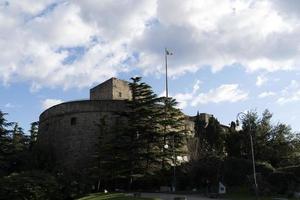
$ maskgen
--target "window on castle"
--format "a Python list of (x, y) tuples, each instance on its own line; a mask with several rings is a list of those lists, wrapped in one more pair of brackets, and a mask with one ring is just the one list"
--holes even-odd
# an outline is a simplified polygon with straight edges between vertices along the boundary
[(70, 123), (73, 127), (74, 124), (75, 126), (77, 122), (77, 118), (76, 117), (72, 117)]
[(49, 124), (48, 122), (45, 126), (45, 131), (48, 131), (49, 129)]
[(122, 93), (120, 91), (119, 93), (119, 97), (122, 97)]

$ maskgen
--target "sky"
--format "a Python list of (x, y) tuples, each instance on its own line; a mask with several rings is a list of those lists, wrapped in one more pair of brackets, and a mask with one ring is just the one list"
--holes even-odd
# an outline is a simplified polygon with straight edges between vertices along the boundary
[(154, 91), (159, 95), (164, 93), (164, 49), (166, 48), (174, 54), (168, 57), (169, 75), (169, 94), (180, 102), (179, 106), (187, 115), (194, 115), (199, 111), (213, 114), (219, 121), (225, 125), (236, 119), (237, 113), (252, 110), (262, 113), (264, 109), (269, 109), (273, 114), (273, 123), (283, 122), (290, 125), (294, 131), (300, 131), (300, 78), (300, 0), (184, 0), (83, 0), (0, 0), (0, 110), (9, 114), (6, 119), (17, 122), (27, 131), (31, 122), (38, 120), (40, 113), (51, 106), (62, 102), (79, 99), (88, 99), (90, 88), (112, 77), (128, 80), (134, 76), (142, 76), (144, 81), (153, 87)]

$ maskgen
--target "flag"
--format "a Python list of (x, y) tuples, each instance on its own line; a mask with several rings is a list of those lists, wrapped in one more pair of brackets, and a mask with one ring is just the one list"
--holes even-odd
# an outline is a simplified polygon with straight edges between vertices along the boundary
[(166, 49), (165, 50), (165, 54), (168, 55), (172, 55), (174, 54)]

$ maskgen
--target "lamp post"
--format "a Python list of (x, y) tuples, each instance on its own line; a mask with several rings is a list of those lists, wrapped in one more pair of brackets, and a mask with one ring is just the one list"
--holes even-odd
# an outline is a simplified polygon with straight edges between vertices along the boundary
[(253, 138), (251, 132), (251, 122), (249, 116), (247, 120), (247, 114), (243, 112), (239, 112), (241, 113), (238, 113), (236, 117), (237, 127), (239, 126), (239, 120), (243, 121), (244, 120), (246, 119), (249, 126), (250, 145), (251, 145), (252, 162), (253, 168), (254, 187), (255, 191), (256, 199), (260, 199), (258, 197), (258, 186), (256, 176), (255, 159), (254, 155), (254, 151)]
[[(172, 146), (173, 160), (173, 174), (172, 187), (172, 191), (175, 192), (176, 190), (176, 161), (175, 146), (175, 138), (173, 134), (172, 139), (172, 144), (173, 142)], [(165, 149), (168, 149), (169, 147), (168, 143), (167, 145), (166, 143), (164, 146)]]

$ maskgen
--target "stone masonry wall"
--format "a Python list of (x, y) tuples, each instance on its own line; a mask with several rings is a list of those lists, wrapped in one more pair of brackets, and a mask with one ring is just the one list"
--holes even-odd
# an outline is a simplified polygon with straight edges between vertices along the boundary
[(56, 164), (67, 169), (82, 169), (87, 168), (89, 164), (93, 161), (93, 154), (94, 154), (100, 132), (100, 120), (104, 118), (108, 128), (114, 126), (117, 117), (117, 112), (127, 109), (124, 101), (111, 101), (107, 100), (97, 101), (86, 101), (78, 101), (65, 103), (57, 105), (47, 110), (41, 114), (40, 119), (39, 136), (38, 141), (43, 147), (51, 150), (55, 158)]
[(93, 100), (124, 100), (129, 99), (129, 101), (132, 97), (131, 91), (130, 89), (127, 81), (124, 81), (116, 78), (112, 78), (108, 80), (91, 89), (90, 92), (90, 99)]

